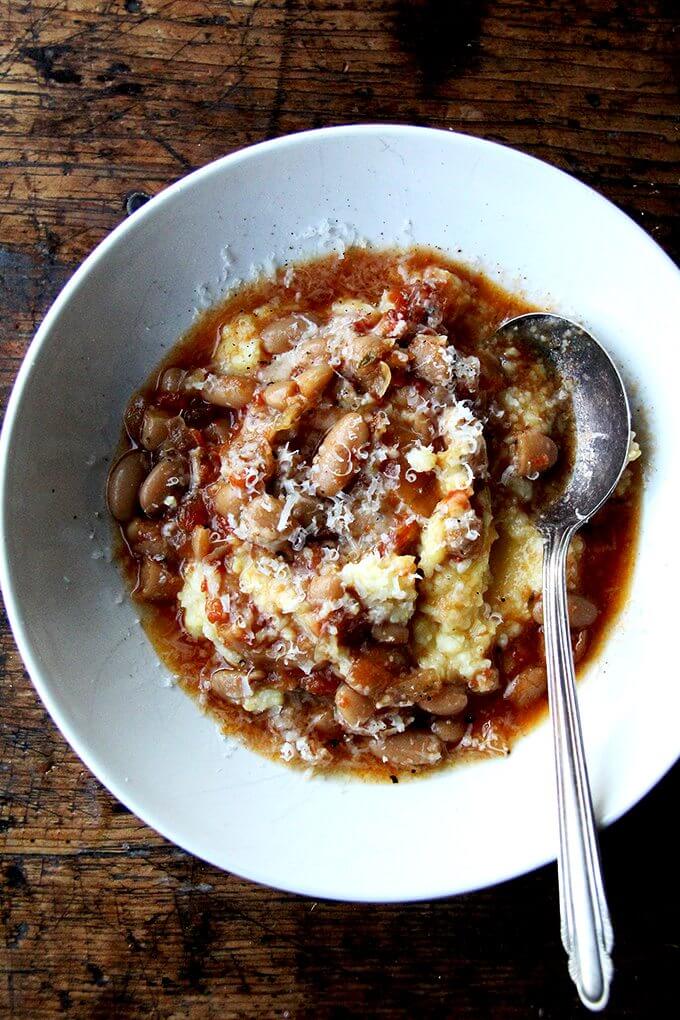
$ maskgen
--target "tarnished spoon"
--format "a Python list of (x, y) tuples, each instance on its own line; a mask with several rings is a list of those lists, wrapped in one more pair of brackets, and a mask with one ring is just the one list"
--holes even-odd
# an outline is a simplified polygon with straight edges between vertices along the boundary
[(567, 611), (566, 558), (572, 536), (605, 502), (617, 485), (627, 461), (631, 435), (630, 410), (623, 383), (613, 362), (597, 341), (580, 326), (555, 314), (531, 313), (506, 321), (496, 334), (510, 341), (516, 339), (533, 344), (554, 366), (572, 392), (576, 432), (573, 467), (559, 495), (539, 513), (536, 523), (544, 540), (543, 575), (543, 612), (549, 701), (553, 730), (559, 823), (559, 849), (558, 868), (562, 941), (569, 958), (569, 971), (584, 1005), (595, 1011), (606, 1006), (613, 969), (610, 955), (613, 944), (613, 932), (605, 895), (577, 702), (574, 668)]

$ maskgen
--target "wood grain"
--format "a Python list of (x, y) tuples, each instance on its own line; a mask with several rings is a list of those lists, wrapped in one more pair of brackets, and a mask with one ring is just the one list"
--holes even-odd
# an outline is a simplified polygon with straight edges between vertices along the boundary
[[(507, 143), (572, 172), (619, 204), (677, 259), (679, 134), (677, 7), (669, 0), (457, 0), (6, 0), (0, 0), (0, 382), (3, 405), (30, 337), (51, 301), (80, 260), (124, 216), (127, 196), (134, 191), (156, 192), (188, 171), (238, 147), (291, 131), (338, 123), (400, 121), (446, 127)], [(554, 867), (457, 900), (402, 906), (370, 907), (317, 902), (262, 889), (195, 860), (146, 828), (101, 788), (65, 744), (32, 691), (4, 619), (1, 628), (0, 742), (0, 913), (5, 938), (0, 951), (0, 1015), (11, 1017), (315, 1018), (376, 1017), (568, 1018), (580, 1015), (559, 944)], [(676, 919), (677, 863), (668, 823), (677, 810), (678, 768), (636, 810), (604, 833), (603, 852), (617, 938), (617, 978), (608, 1017), (665, 1016), (680, 961)]]

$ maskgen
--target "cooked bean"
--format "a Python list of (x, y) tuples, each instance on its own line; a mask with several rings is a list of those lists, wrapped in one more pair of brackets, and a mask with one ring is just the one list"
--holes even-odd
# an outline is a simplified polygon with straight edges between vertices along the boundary
[(246, 494), (244, 490), (233, 485), (225, 481), (220, 480), (214, 483), (208, 491), (215, 512), (226, 518), (231, 514), (236, 515), (239, 513), (246, 499)]
[(182, 416), (177, 415), (168, 419), (167, 426), (167, 431), (168, 435), (159, 448), (160, 452), (164, 454), (180, 452), (185, 453), (199, 445), (199, 440), (196, 433), (187, 423)]
[(547, 675), (544, 666), (532, 666), (521, 671), (515, 676), (506, 689), (504, 697), (520, 708), (535, 702), (545, 691), (547, 684)]
[(476, 693), (488, 693), (492, 691), (497, 690), (500, 685), (499, 670), (491, 666), (483, 669), (476, 673), (468, 682), (468, 687)]
[(369, 332), (363, 335), (354, 335), (348, 338), (341, 336), (338, 353), (342, 362), (343, 372), (359, 382), (366, 388), (372, 377), (372, 372), (375, 366), (394, 346), (394, 340), (374, 332)]
[(518, 473), (525, 478), (546, 471), (556, 463), (559, 451), (557, 446), (552, 439), (537, 430), (527, 429), (517, 436), (515, 455), (515, 463)]
[(167, 438), (168, 432), (168, 422), (171, 417), (169, 413), (161, 409), (154, 407), (149, 407), (145, 410), (141, 426), (140, 435), (141, 445), (148, 450), (156, 450), (163, 442)]
[(579, 630), (591, 626), (595, 621), (598, 615), (598, 609), (591, 601), (579, 595), (568, 594), (568, 607), (570, 628)]
[(228, 701), (238, 702), (247, 697), (250, 690), (249, 684), (251, 680), (259, 680), (264, 679), (265, 674), (259, 670), (244, 671), (235, 669), (221, 668), (212, 673), (210, 677), (210, 691), (218, 697)]
[(466, 726), (462, 721), (442, 718), (444, 719), (436, 719), (432, 724), (431, 729), (439, 738), (447, 743), (455, 744), (459, 743), (466, 731)]
[(435, 715), (448, 716), (453, 716), (458, 714), (466, 708), (468, 701), (467, 694), (461, 685), (450, 683), (445, 685), (437, 692), (427, 696), (418, 703), (419, 707)]
[(152, 602), (172, 602), (182, 586), (181, 578), (172, 572), (164, 565), (155, 560), (145, 557), (140, 564), (139, 582), (134, 594), (140, 600)]
[(124, 422), (126, 430), (135, 444), (139, 442), (142, 423), (146, 406), (146, 401), (144, 397), (138, 394), (131, 399), (126, 409), (124, 417)]
[(112, 468), (109, 475), (107, 486), (107, 500), (110, 511), (115, 519), (121, 522), (127, 522), (134, 516), (138, 505), (138, 492), (147, 475), (148, 469), (146, 458), (142, 451), (128, 451), (121, 457)]
[(346, 678), (346, 683), (356, 692), (372, 698), (375, 702), (392, 683), (393, 677), (392, 672), (379, 661), (370, 655), (359, 655), (354, 660), (351, 668)]
[(367, 383), (367, 388), (371, 395), (378, 399), (383, 397), (389, 388), (392, 378), (392, 374), (389, 366), (385, 361), (381, 361), (372, 367)]
[(158, 463), (147, 476), (139, 490), (139, 498), (140, 504), (145, 513), (152, 515), (160, 511), (164, 504), (165, 500), (170, 498), (186, 487), (188, 482), (185, 465), (179, 458), (165, 458)]
[(298, 392), (298, 386), (296, 381), (290, 380), (284, 380), (272, 383), (265, 389), (263, 394), (265, 402), (270, 406), (278, 410), (282, 410), (288, 405), (290, 401)]
[(271, 362), (260, 369), (259, 374), (260, 379), (266, 383), (290, 379), (295, 373), (327, 360), (328, 354), (326, 343), (323, 337), (316, 336), (300, 342), (293, 348), (277, 355)]
[(276, 320), (264, 328), (261, 333), (261, 338), (264, 349), (271, 354), (278, 354), (288, 350), (315, 325), (314, 321), (308, 316), (292, 313)]
[(141, 518), (135, 517), (128, 525), (126, 529), (127, 538), (137, 555), (141, 554), (156, 558), (165, 557), (170, 553), (169, 541), (163, 536), (159, 522), (146, 520)]
[(388, 761), (396, 765), (407, 766), (432, 765), (437, 763), (442, 757), (442, 743), (434, 733), (427, 733), (408, 730), (402, 733), (395, 734), (380, 741), (371, 742), (369, 748), (375, 756)]
[(205, 526), (195, 526), (192, 532), (191, 543), (192, 553), (195, 559), (201, 559), (209, 553), (211, 544), (210, 536), (210, 532)]
[(335, 716), (330, 708), (326, 708), (314, 717), (313, 724), (314, 729), (323, 739), (330, 740), (340, 738), (343, 732)]
[(323, 496), (334, 496), (346, 487), (357, 470), (357, 452), (369, 440), (369, 430), (361, 415), (355, 412), (350, 412), (342, 417), (327, 434), (315, 456), (312, 468), (312, 479), (316, 486), (317, 492)]
[(176, 367), (165, 369), (158, 382), (158, 389), (167, 393), (177, 393), (182, 392), (185, 378), (187, 373), (183, 369)]
[[(599, 612), (597, 607), (589, 600), (582, 596), (569, 593), (567, 597), (569, 624), (570, 628), (580, 630), (591, 626), (595, 621)], [(533, 607), (532, 616), (536, 623), (542, 625), (544, 621), (543, 601), (540, 597)]]
[(228, 441), (232, 436), (233, 429), (229, 421), (222, 419), (210, 423), (205, 429), (205, 433), (206, 437), (211, 443), (222, 444)]
[(283, 548), (294, 526), (293, 522), (289, 520), (283, 528), (279, 530), (279, 524), (284, 506), (284, 501), (277, 497), (265, 494), (251, 499), (242, 511), (240, 522), (240, 527), (248, 540), (258, 545), (275, 551)]
[(344, 595), (344, 588), (336, 573), (320, 574), (312, 578), (307, 589), (307, 599), (313, 605), (320, 605), (328, 601), (333, 602), (339, 600)]
[(298, 500), (292, 510), (292, 516), (297, 524), (305, 528), (311, 527), (314, 522), (320, 519), (322, 512), (322, 508), (317, 500), (308, 496), (303, 495), (298, 497)]
[(206, 379), (201, 389), (201, 395), (204, 400), (219, 407), (239, 409), (245, 406), (252, 398), (256, 384), (254, 379), (236, 376), (222, 375), (216, 375), (210, 374)]
[(232, 551), (232, 546), (230, 541), (224, 540), (215, 542), (205, 557), (206, 562), (216, 562), (224, 559), (225, 556)]
[(436, 672), (430, 669), (414, 668), (402, 674), (375, 698), (378, 707), (397, 706), (409, 706), (422, 701), (432, 693), (438, 690), (440, 682)]
[(394, 348), (388, 355), (388, 360), (391, 367), (402, 371), (407, 369), (409, 364), (409, 359), (407, 351), (400, 348)]
[(409, 345), (408, 349), (415, 373), (429, 383), (445, 386), (450, 382), (452, 369), (448, 355), (445, 336), (422, 334), (417, 334)]
[(335, 695), (335, 703), (340, 720), (352, 729), (362, 725), (374, 714), (375, 706), (369, 698), (355, 691), (344, 682), (337, 689)]
[(321, 394), (332, 378), (334, 374), (333, 368), (329, 365), (324, 364), (308, 368), (294, 379), (300, 391), (306, 399), (313, 400)]

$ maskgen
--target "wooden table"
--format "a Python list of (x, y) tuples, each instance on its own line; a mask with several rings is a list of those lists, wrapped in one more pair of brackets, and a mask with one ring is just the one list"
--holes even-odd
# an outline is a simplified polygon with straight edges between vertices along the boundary
[[(29, 339), (52, 300), (78, 263), (124, 215), (130, 192), (155, 193), (179, 176), (235, 148), (291, 131), (353, 121), (400, 121), (446, 127), (507, 143), (564, 168), (613, 199), (676, 258), (678, 154), (677, 30), (671, 0), (228, 0), (0, 0), (3, 30), (0, 57), (0, 381), (5, 401)], [(317, 902), (256, 887), (191, 858), (139, 822), (86, 772), (50, 721), (26, 677), (5, 620), (2, 631), (0, 819), (3, 945), (0, 954), (0, 1015), (9, 1017), (342, 1018), (354, 1016), (563, 1018), (580, 1014), (559, 942), (555, 867), (548, 867), (506, 885), (445, 902), (382, 907)], [(603, 835), (602, 848), (618, 945), (611, 1017), (666, 1017), (679, 969), (677, 844), (670, 836), (670, 819), (677, 814), (678, 768), (637, 808)], [(640, 726), (679, 725), (645, 713), (641, 702)]]

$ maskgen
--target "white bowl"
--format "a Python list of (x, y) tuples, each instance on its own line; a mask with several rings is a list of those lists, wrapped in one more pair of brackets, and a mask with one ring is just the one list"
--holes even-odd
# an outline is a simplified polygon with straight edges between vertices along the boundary
[(580, 319), (606, 344), (622, 368), (645, 425), (646, 486), (640, 549), (628, 606), (579, 691), (596, 811), (607, 824), (639, 800), (674, 762), (680, 750), (680, 697), (673, 637), (677, 627), (678, 544), (670, 530), (679, 502), (675, 450), (680, 432), (677, 326), (680, 316), (680, 275), (662, 251), (618, 209), (566, 174), (510, 149), (465, 136), (397, 125), (326, 129), (279, 139), (225, 157), (170, 187), (112, 233), (75, 274), (49, 311), (24, 361), (8, 409), (0, 448), (2, 583), (14, 635), (37, 690), (64, 736), (99, 779), (138, 816), (192, 853), (247, 878), (308, 895), (351, 900), (398, 901), (459, 893), (512, 877), (555, 857), (556, 833), (551, 746), (545, 722), (520, 742), (509, 758), (485, 761), (394, 786), (305, 776), (224, 742), (216, 728), (179, 689), (173, 688), (140, 627), (115, 563), (110, 560), (110, 526), (103, 499), (106, 474), (128, 397), (205, 305), (254, 268), (314, 254), (342, 241), (436, 245), (541, 303)]

